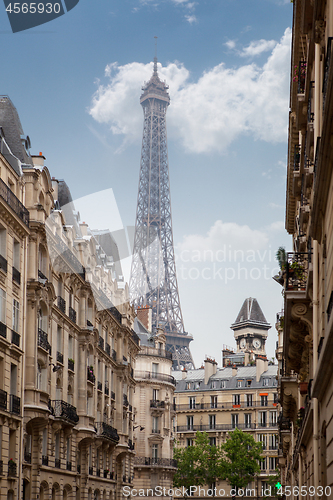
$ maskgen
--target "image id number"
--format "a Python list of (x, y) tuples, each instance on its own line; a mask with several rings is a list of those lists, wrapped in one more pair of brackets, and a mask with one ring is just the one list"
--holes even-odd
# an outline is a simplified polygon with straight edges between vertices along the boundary
[(332, 490), (330, 486), (322, 487), (324, 486), (319, 486), (316, 488), (313, 486), (308, 487), (306, 486), (302, 486), (300, 487), (296, 486), (294, 487), (286, 486), (278, 489), (277, 495), (285, 495), (286, 497), (293, 496), (297, 496), (304, 497), (308, 495), (311, 497), (317, 496), (320, 497), (324, 495), (330, 499)]
[(41, 3), (22, 3), (14, 2), (16, 3), (11, 3), (6, 7), (6, 11), (11, 14), (14, 13), (14, 14), (27, 13), (33, 14), (37, 13), (44, 14), (42, 13), (50, 14), (54, 13), (56, 14), (60, 13), (61, 9), (60, 3), (54, 3), (56, 4), (48, 3), (45, 4)]

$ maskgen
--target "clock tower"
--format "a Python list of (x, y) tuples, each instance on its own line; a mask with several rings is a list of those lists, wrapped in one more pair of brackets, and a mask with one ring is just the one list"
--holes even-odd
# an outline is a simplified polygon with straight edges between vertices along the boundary
[(261, 355), (266, 355), (265, 344), (268, 333), (267, 333), (271, 326), (267, 321), (256, 299), (254, 298), (246, 298), (235, 321), (231, 326), (231, 328), (234, 332), (234, 336), (237, 344), (237, 352), (250, 352)]

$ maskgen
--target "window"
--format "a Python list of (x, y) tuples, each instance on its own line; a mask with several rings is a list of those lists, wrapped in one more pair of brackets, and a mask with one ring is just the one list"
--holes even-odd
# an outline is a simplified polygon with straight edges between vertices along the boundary
[(189, 430), (193, 430), (193, 416), (187, 416), (187, 429)]
[(158, 446), (157, 444), (153, 444), (152, 447), (152, 457), (153, 461), (157, 461), (158, 455)]
[(221, 382), (221, 388), (225, 388), (225, 382), (223, 379)]
[(277, 465), (276, 462), (276, 457), (269, 457), (269, 469), (270, 471), (274, 471), (275, 470)]
[(267, 449), (267, 435), (265, 434), (258, 434), (258, 442), (261, 442), (262, 446), (262, 449), (265, 450)]
[(55, 459), (59, 459), (60, 457), (60, 434), (58, 431), (55, 436)]
[(188, 390), (192, 387), (191, 386), (190, 382), (186, 382), (185, 387), (186, 390)]
[(14, 240), (13, 243), (13, 267), (19, 271), (20, 269), (20, 244), (18, 241)]
[(274, 399), (273, 401), (275, 405), (276, 404), (278, 403), (278, 393), (274, 393), (273, 395)]
[(158, 363), (152, 363), (152, 376), (153, 378), (157, 378), (158, 368), (159, 367)]
[(252, 382), (253, 381), (249, 379), (249, 380), (246, 381), (246, 387), (250, 387)]
[[(0, 253), (2, 257), (6, 258), (6, 229), (0, 226)], [(0, 266), (3, 270), (7, 271), (7, 266), (4, 270), (2, 266)]]
[(0, 322), (4, 324), (6, 324), (6, 292), (2, 289), (0, 287)]
[(276, 434), (270, 434), (269, 437), (269, 448), (270, 450), (274, 450), (278, 449), (278, 435)]
[(232, 414), (231, 416), (231, 420), (232, 428), (234, 428), (238, 427), (238, 414)]
[(191, 409), (195, 409), (196, 404), (195, 399), (196, 398), (192, 396), (190, 397), (189, 398), (189, 408)]
[(252, 415), (250, 414), (244, 414), (244, 418), (245, 428), (251, 428), (252, 419)]
[(233, 396), (233, 405), (236, 406), (240, 405), (240, 395), (238, 394), (234, 395)]
[(268, 406), (268, 396), (266, 395), (262, 395), (261, 397), (260, 395), (261, 401), (261, 406)]
[(217, 405), (217, 396), (211, 396), (211, 408), (215, 408), (219, 407)]
[(193, 446), (193, 439), (191, 438), (187, 438), (186, 441), (186, 445), (187, 447), (192, 446)]
[(218, 387), (218, 381), (214, 380), (211, 382), (211, 388), (213, 389), (217, 389)]
[(211, 429), (215, 429), (216, 425), (216, 416), (214, 415), (209, 415), (209, 428)]
[(267, 412), (265, 411), (261, 411), (263, 412), (259, 412), (259, 426), (264, 427), (266, 427), (267, 423)]
[(269, 414), (269, 422), (271, 426), (273, 426), (277, 425), (277, 412), (275, 411), (270, 411)]
[(243, 380), (237, 380), (237, 386), (238, 388), (242, 387)]
[(153, 433), (158, 433), (159, 431), (159, 418), (157, 416), (153, 416), (152, 419), (152, 429)]
[(246, 397), (246, 401), (247, 407), (252, 407), (253, 405), (253, 395), (251, 394), (247, 394)]
[(194, 385), (194, 389), (199, 389), (200, 387), (200, 382), (194, 382), (193, 387)]
[(263, 386), (268, 386), (269, 384), (269, 379), (268, 378), (264, 378), (263, 381)]
[(210, 446), (216, 446), (216, 437), (211, 437), (210, 440)]
[(264, 457), (260, 459), (260, 470), (262, 471), (266, 471), (267, 467), (267, 461), (266, 457)]
[(19, 330), (19, 302), (14, 299), (13, 300), (13, 330), (16, 332), (20, 331)]

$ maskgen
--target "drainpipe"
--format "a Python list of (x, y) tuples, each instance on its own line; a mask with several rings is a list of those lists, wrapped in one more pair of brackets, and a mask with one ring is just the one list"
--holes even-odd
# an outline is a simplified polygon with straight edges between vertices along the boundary
[[(319, 311), (318, 292), (318, 241), (314, 240), (313, 243), (313, 380), (317, 370), (318, 358), (318, 315)], [(319, 453), (318, 412), (318, 398), (313, 398), (313, 431), (314, 467), (314, 482), (315, 490), (316, 492), (319, 485)]]

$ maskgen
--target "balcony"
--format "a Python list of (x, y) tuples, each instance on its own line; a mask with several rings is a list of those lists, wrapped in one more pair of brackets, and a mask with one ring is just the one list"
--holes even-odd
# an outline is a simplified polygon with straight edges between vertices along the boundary
[(97, 383), (97, 387), (98, 391), (101, 391), (102, 393), (102, 382), (98, 381)]
[(47, 351), (51, 354), (51, 346), (48, 341), (48, 334), (39, 328), (38, 329), (38, 346)]
[(60, 296), (58, 296), (57, 299), (57, 305), (61, 312), (66, 313), (66, 301)]
[(0, 323), (0, 336), (1, 336), (6, 339), (7, 335), (7, 328), (5, 324), (1, 322)]
[(67, 461), (66, 464), (66, 470), (71, 471), (72, 469), (72, 462)]
[(110, 307), (109, 310), (112, 316), (121, 324), (122, 316), (122, 315), (118, 310), (116, 307)]
[(110, 356), (111, 348), (109, 344), (107, 342), (105, 346), (105, 351), (108, 356)]
[(194, 402), (186, 404), (175, 404), (174, 410), (177, 411), (200, 410), (205, 410), (209, 409), (212, 410), (219, 409), (242, 408), (247, 408), (249, 409), (254, 408), (269, 407), (274, 408), (277, 404), (272, 400), (268, 400), (266, 405), (265, 403), (263, 406), (261, 401), (239, 401), (239, 403), (230, 402), (226, 402), (206, 403), (196, 403)]
[(95, 383), (96, 379), (95, 375), (94, 374), (94, 368), (92, 366), (88, 366), (87, 369), (87, 380), (93, 384)]
[(68, 315), (70, 320), (76, 324), (76, 312), (70, 305), (69, 308), (69, 313)]
[(129, 403), (128, 399), (126, 394), (123, 394), (123, 406), (128, 407)]
[(153, 372), (145, 371), (135, 371), (134, 378), (138, 379), (159, 380), (160, 381), (169, 383), (175, 386), (176, 386), (176, 382), (173, 376), (166, 374), (157, 373)]
[(9, 408), (10, 413), (17, 414), (15, 415), (20, 415), (20, 397), (16, 396), (17, 395), (10, 394), (9, 404), (10, 410)]
[(76, 407), (75, 407), (68, 403), (64, 401), (60, 400), (55, 400), (51, 402), (54, 410), (54, 415), (55, 417), (66, 421), (74, 425), (79, 421), (79, 418), (76, 411)]
[(115, 350), (113, 348), (112, 351), (112, 358), (116, 363), (117, 359), (117, 354)]
[(93, 467), (89, 467), (88, 471), (89, 475), (93, 475)]
[(18, 333), (13, 330), (12, 331), (12, 344), (17, 345), (15, 346), (20, 347), (20, 335)]
[(5, 410), (7, 410), (7, 392), (1, 389), (0, 390), (0, 409)]
[(17, 475), (17, 466), (16, 462), (14, 462), (11, 458), (8, 462), (8, 476), (11, 477), (16, 477)]
[(97, 422), (96, 425), (97, 432), (98, 436), (106, 438), (116, 443), (120, 442), (119, 441), (119, 437), (118, 433), (116, 429), (110, 425), (104, 422)]
[(172, 360), (172, 353), (163, 349), (154, 348), (146, 346), (142, 346), (140, 351), (139, 354), (140, 355), (154, 356), (161, 357)]
[(177, 460), (173, 459), (162, 458), (152, 457), (154, 458), (148, 457), (143, 457), (135, 456), (134, 459), (134, 465), (155, 466), (168, 467), (177, 468)]
[(7, 261), (1, 254), (0, 256), (0, 268), (3, 272), (7, 273)]
[(298, 253), (288, 252), (287, 255), (286, 278), (286, 291), (301, 291), (306, 289), (307, 280), (309, 271), (309, 265), (311, 258), (311, 254), (306, 252), (302, 253)]
[(150, 400), (150, 408), (163, 409), (165, 408), (165, 401), (157, 400)]
[(68, 369), (74, 372), (75, 361), (74, 360), (70, 358), (69, 360), (68, 358)]
[(299, 94), (304, 94), (305, 90), (305, 83), (306, 77), (307, 65), (306, 61), (301, 60), (303, 61), (300, 61), (298, 66), (295, 71), (295, 75), (294, 77), (298, 83), (297, 92)]
[(59, 468), (60, 470), (61, 466), (61, 459), (57, 458), (55, 458), (55, 468)]
[(14, 194), (8, 186), (4, 182), (1, 178), (0, 181), (0, 196), (9, 206), (23, 222), (25, 225), (29, 226), (29, 212)]
[(230, 430), (236, 428), (243, 430), (260, 428), (258, 423), (257, 428), (255, 423), (232, 423), (228, 424), (215, 424), (215, 427), (213, 428), (209, 425), (189, 425), (177, 426), (177, 432), (194, 432), (201, 431), (199, 432), (215, 430), (213, 431)]
[(57, 350), (57, 354), (56, 356), (57, 362), (61, 363), (62, 365), (63, 363), (63, 354), (58, 351)]
[(114, 400), (115, 400), (115, 392), (113, 391), (111, 391), (111, 399)]
[(104, 350), (104, 339), (100, 336), (99, 335), (98, 343), (98, 347), (103, 350)]
[(328, 87), (328, 78), (332, 55), (332, 43), (333, 37), (328, 37), (326, 54), (325, 63), (322, 94), (323, 106), (323, 111), (325, 107), (325, 105), (326, 98)]
[(26, 452), (25, 450), (24, 455), (24, 461), (27, 463), (31, 464), (31, 454), (30, 452)]
[(42, 465), (44, 466), (48, 466), (49, 463), (48, 456), (42, 455)]
[(12, 281), (16, 282), (19, 286), (21, 281), (20, 276), (21, 276), (19, 271), (14, 267), (12, 269)]
[(104, 390), (105, 395), (107, 395), (108, 397), (109, 393), (109, 388), (108, 383), (105, 383)]
[(153, 428), (151, 432), (153, 433), (151, 434), (160, 434), (160, 430), (159, 429), (155, 429)]

